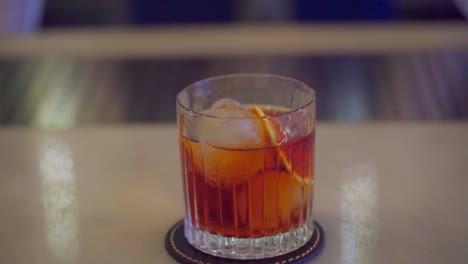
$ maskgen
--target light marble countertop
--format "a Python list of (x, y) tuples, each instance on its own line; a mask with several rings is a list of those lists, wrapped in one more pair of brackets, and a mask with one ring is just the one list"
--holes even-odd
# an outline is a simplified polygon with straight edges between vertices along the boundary
[[(183, 215), (183, 208), (176, 129), (174, 125), (77, 128), (60, 132), (42, 132), (21, 128), (0, 128), (0, 263), (176, 263), (166, 254), (163, 243), (166, 230)], [(467, 197), (468, 177), (468, 123), (409, 123), (368, 123), (352, 124), (320, 123), (317, 130), (315, 216), (324, 228), (327, 240), (325, 249), (313, 263), (363, 263), (468, 263), (468, 201)]]

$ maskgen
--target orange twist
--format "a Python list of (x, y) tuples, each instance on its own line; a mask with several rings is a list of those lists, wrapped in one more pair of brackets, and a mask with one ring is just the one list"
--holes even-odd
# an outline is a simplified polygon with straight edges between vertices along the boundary
[[(279, 145), (276, 141), (275, 131), (274, 130), (268, 119), (265, 117), (267, 117), (263, 110), (257, 106), (254, 105), (252, 108), (255, 115), (260, 118), (263, 125), (263, 127), (266, 131), (269, 139), (274, 145)], [(312, 179), (300, 177), (297, 173), (293, 171), (292, 167), (285, 154), (283, 150), (278, 146), (277, 151), (278, 149), (278, 155), (281, 161), (290, 175), (292, 175), (295, 180), (306, 185), (314, 183), (310, 180)]]

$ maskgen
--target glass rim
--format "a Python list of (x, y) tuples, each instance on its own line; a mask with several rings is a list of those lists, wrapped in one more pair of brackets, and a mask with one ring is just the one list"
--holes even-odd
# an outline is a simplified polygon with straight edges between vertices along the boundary
[(192, 83), (187, 86), (177, 93), (176, 98), (176, 105), (185, 111), (197, 116), (208, 118), (221, 119), (264, 119), (270, 116), (260, 117), (256, 116), (242, 117), (228, 117), (209, 114), (194, 110), (183, 104), (180, 100), (181, 94), (197, 84), (203, 82), (236, 77), (260, 77), (265, 78), (272, 77), (278, 79), (285, 80), (294, 83), (299, 84), (301, 88), (307, 90), (311, 92), (311, 98), (304, 104), (288, 111), (286, 111), (274, 116), (276, 118), (278, 118), (296, 113), (308, 107), (314, 103), (316, 98), (316, 93), (314, 89), (305, 83), (296, 79), (280, 75), (264, 73), (238, 73), (232, 74), (219, 75), (199, 80)]

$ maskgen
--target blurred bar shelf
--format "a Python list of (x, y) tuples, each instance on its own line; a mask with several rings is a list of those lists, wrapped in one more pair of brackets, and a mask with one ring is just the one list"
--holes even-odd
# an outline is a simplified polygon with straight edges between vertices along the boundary
[(17, 35), (0, 39), (0, 125), (14, 125), (47, 128), (62, 128), (101, 124), (164, 122), (175, 122), (175, 95), (183, 88), (193, 82), (210, 76), (244, 72), (270, 73), (289, 76), (306, 82), (316, 90), (318, 98), (317, 114), (320, 121), (430, 121), (467, 120), (468, 114), (468, 25), (459, 23), (434, 24), (420, 23), (415, 24), (298, 24), (267, 26), (258, 25), (159, 27), (137, 29), (123, 28), (87, 30), (48, 31), (32, 35)]
[(94, 30), (54, 30), (28, 36), (16, 36), (0, 39), (0, 58), (21, 58), (30, 56), (58, 55), (98, 58), (135, 58), (139, 57), (168, 58), (210, 57), (217, 56), (286, 55), (337, 54), (369, 54), (395, 52), (420, 51), (439, 49), (466, 49), (468, 45), (468, 27), (466, 23), (447, 23), (385, 24), (294, 24), (269, 26), (255, 25), (214, 26), (165, 26), (141, 29), (121, 28)]

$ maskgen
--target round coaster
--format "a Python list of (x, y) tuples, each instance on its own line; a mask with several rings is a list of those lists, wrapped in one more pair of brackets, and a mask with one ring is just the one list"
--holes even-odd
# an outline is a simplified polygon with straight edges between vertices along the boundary
[(255, 260), (242, 260), (217, 257), (201, 252), (191, 245), (189, 244), (184, 235), (184, 223), (182, 219), (169, 229), (165, 239), (165, 245), (166, 249), (171, 256), (180, 263), (185, 264), (212, 264), (216, 263), (229, 264), (242, 264), (246, 263), (263, 264), (298, 264), (305, 263), (319, 254), (323, 248), (325, 243), (325, 239), (323, 230), (319, 224), (314, 221), (315, 230), (310, 240), (302, 247), (292, 252), (280, 256)]

